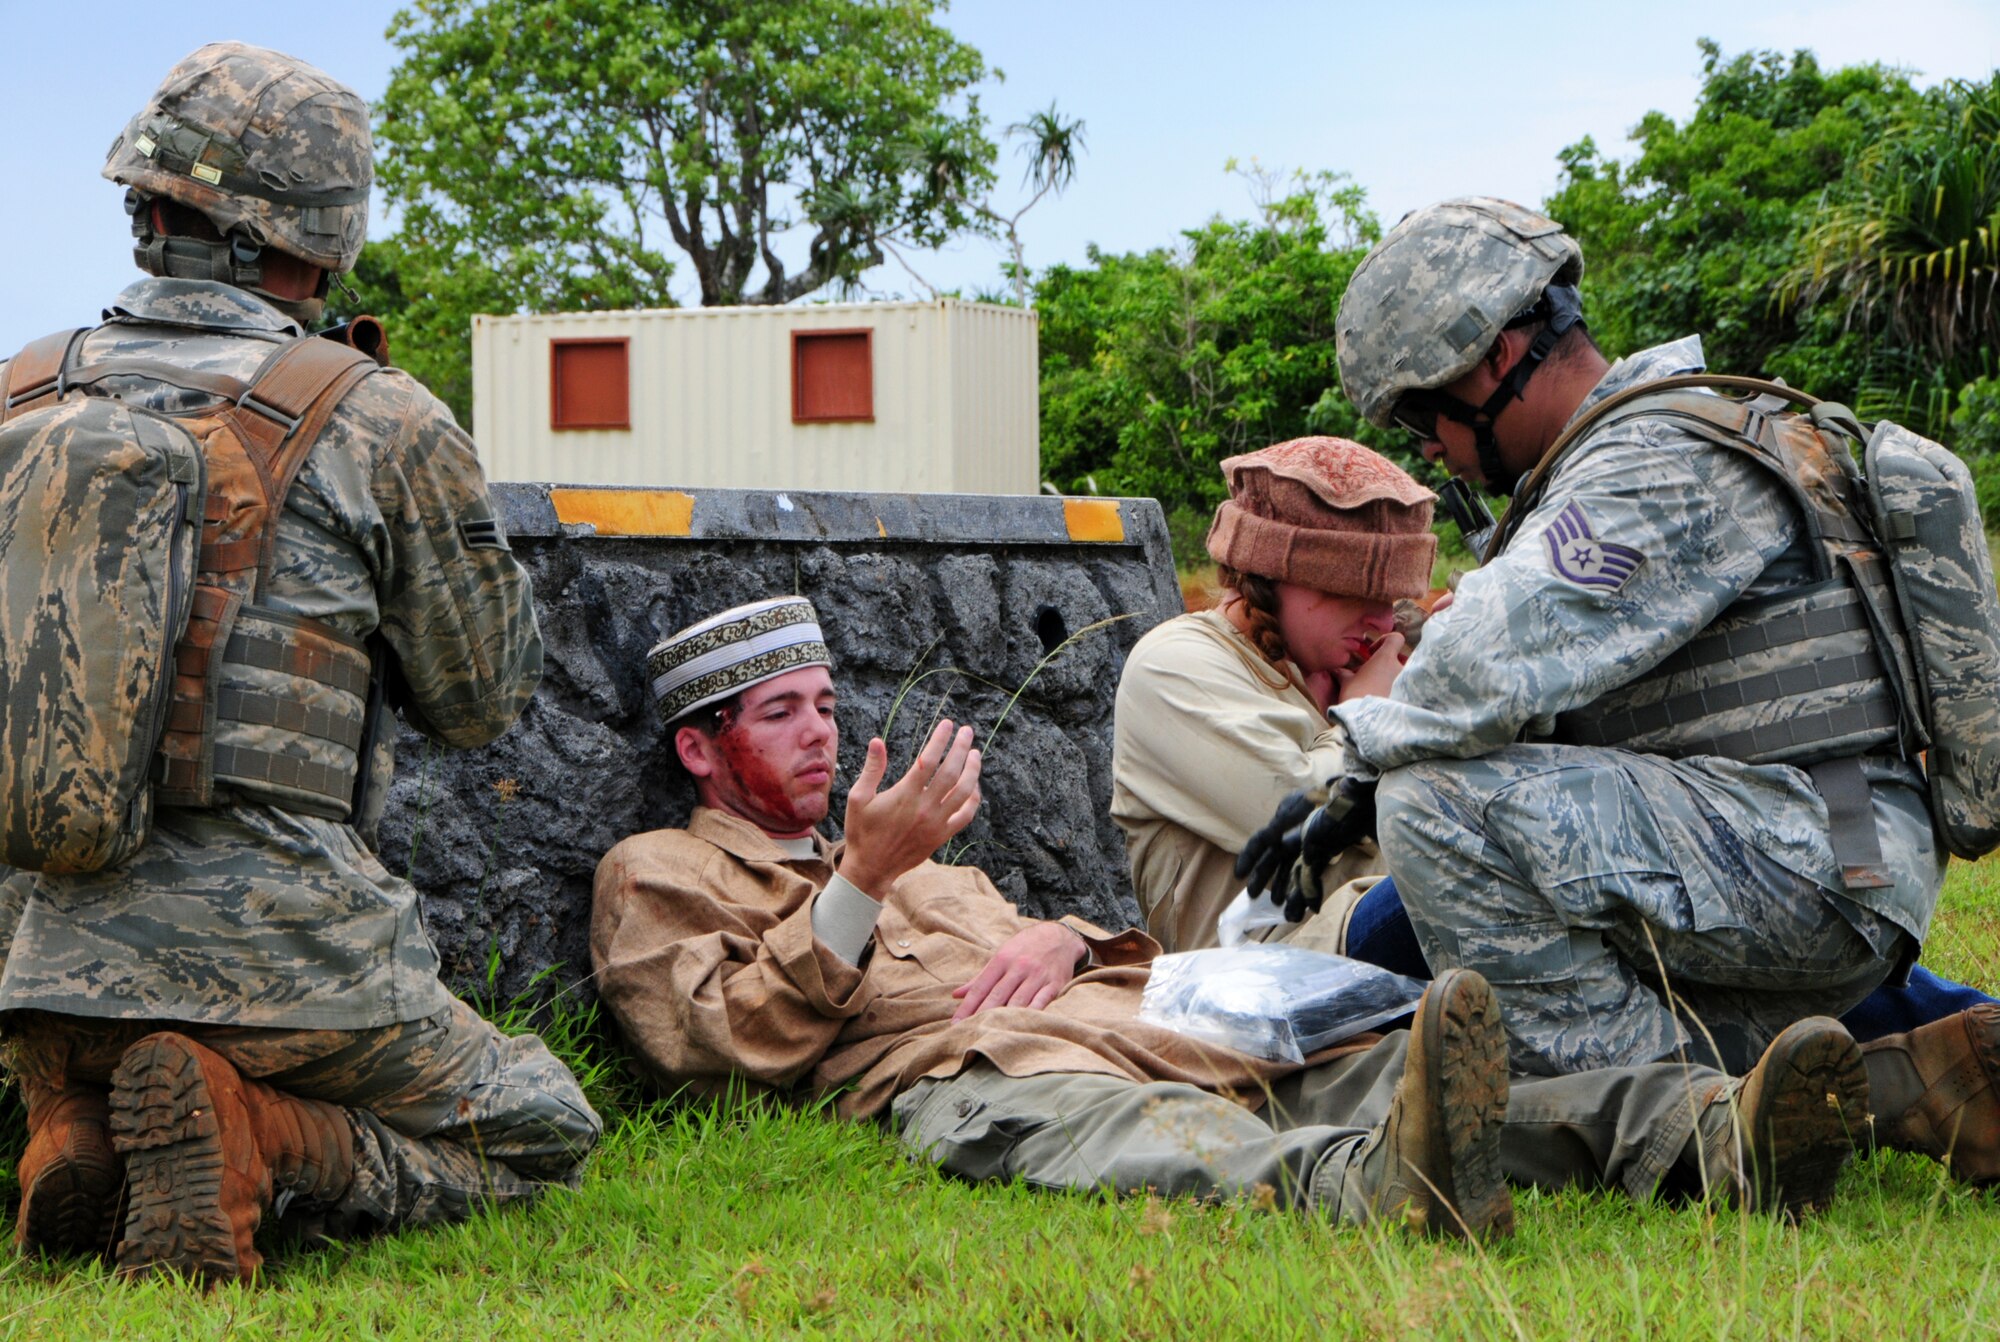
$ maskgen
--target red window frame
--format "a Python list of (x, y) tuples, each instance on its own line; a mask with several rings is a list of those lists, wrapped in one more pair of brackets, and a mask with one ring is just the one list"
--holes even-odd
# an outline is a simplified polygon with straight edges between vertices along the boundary
[[(550, 423), (553, 430), (630, 429), (630, 341), (628, 337), (552, 337), (550, 343)], [(588, 406), (565, 404), (564, 354), (570, 351), (591, 350), (618, 346), (622, 384), (617, 391), (615, 412), (600, 402), (614, 399), (606, 389), (601, 389)], [(570, 369), (572, 377), (587, 372), (592, 376), (603, 376), (600, 370), (589, 370), (580, 364)]]
[[(791, 332), (792, 381), (792, 419), (794, 423), (873, 422), (873, 370), (872, 328), (836, 328), (832, 329), (796, 329)], [(853, 338), (861, 337), (867, 377), (858, 408), (847, 404), (834, 413), (809, 406), (804, 349), (816, 341)]]

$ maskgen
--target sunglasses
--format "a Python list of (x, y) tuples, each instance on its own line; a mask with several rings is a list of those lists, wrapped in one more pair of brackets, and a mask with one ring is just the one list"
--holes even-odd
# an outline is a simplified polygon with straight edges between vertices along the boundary
[(1470, 427), (1478, 422), (1480, 411), (1443, 392), (1430, 389), (1413, 389), (1399, 398), (1391, 412), (1391, 419), (1394, 424), (1425, 442), (1437, 440), (1437, 423), (1440, 416)]

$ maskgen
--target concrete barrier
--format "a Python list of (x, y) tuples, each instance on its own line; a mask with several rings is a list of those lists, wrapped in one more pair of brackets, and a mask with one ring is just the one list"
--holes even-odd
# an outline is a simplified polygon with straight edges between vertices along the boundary
[(1137, 919), (1119, 833), (1109, 817), (1112, 702), (1126, 651), (1149, 627), (1181, 608), (1163, 516), (1154, 500), (609, 489), (499, 484), (493, 491), (515, 549), (531, 572), (547, 654), (546, 677), (521, 721), (493, 746), (461, 754), (434, 749), (406, 730), (380, 842), (385, 863), (418, 884), (448, 980), (463, 991), (550, 992), (588, 977), (587, 929), (592, 875), (599, 856), (624, 834), (683, 822), (694, 796), (647, 704), (642, 658), (657, 639), (704, 616), (756, 598), (798, 592), (816, 603), (836, 664), (842, 738), (832, 828), (870, 736), (887, 730), (893, 777), (903, 769), (939, 714), (974, 725), (987, 745), (982, 814), (945, 855), (981, 867), (1031, 916), (1074, 912), (1116, 927)]

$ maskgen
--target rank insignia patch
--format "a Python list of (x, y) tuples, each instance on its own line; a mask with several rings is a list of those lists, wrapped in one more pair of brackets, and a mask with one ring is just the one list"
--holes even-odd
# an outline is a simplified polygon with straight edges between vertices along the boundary
[(1645, 556), (1634, 548), (1597, 538), (1580, 506), (1573, 501), (1565, 507), (1544, 535), (1552, 567), (1558, 577), (1587, 589), (1607, 593), (1618, 591), (1643, 565)]

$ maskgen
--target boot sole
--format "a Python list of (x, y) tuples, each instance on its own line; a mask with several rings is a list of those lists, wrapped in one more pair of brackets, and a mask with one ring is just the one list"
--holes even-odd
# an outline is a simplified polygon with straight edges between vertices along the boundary
[(1741, 1117), (1751, 1141), (1746, 1160), (1751, 1181), (1748, 1199), (1753, 1209), (1775, 1211), (1794, 1221), (1826, 1206), (1864, 1128), (1868, 1094), (1865, 1066), (1859, 1047), (1843, 1028), (1828, 1020), (1817, 1019), (1796, 1023), (1780, 1034), (1759, 1066), (1765, 1076), (1756, 1096)]
[(1501, 1139), (1508, 1098), (1507, 1041), (1497, 1000), (1485, 980), (1466, 971), (1450, 971), (1432, 988), (1436, 1009), (1422, 1013), (1420, 1045), (1430, 1057), (1426, 1111), (1431, 1117), (1430, 1151), (1446, 1153), (1442, 1177), (1424, 1209), (1411, 1217), (1427, 1233), (1455, 1238), (1495, 1239), (1511, 1234), (1514, 1227), (1512, 1193), (1502, 1174)]
[(104, 1254), (111, 1250), (116, 1236), (124, 1175), (107, 1135), (90, 1142), (73, 1139), (70, 1146), (38, 1175), (23, 1200), (21, 1236), (25, 1248), (47, 1254)]
[(144, 1039), (126, 1053), (113, 1077), (110, 1101), (113, 1145), (126, 1159), (129, 1211), (116, 1255), (120, 1274), (136, 1276), (164, 1270), (208, 1282), (237, 1280), (245, 1276), (222, 1200), (224, 1161), (219, 1128), (206, 1082), (197, 1059), (170, 1036)]

